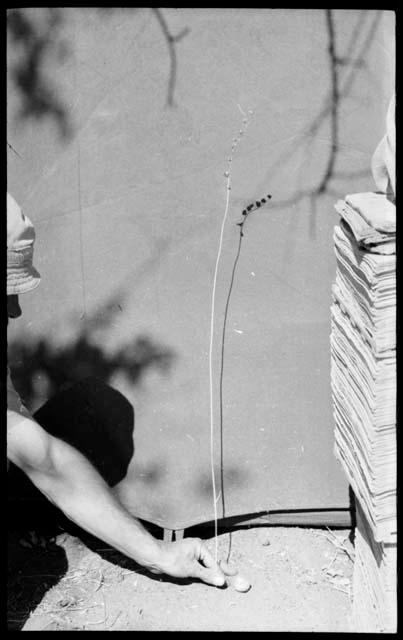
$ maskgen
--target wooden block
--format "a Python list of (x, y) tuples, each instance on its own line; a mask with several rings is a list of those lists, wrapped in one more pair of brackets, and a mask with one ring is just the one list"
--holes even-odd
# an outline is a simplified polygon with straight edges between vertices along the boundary
[(175, 532), (175, 540), (181, 540), (185, 537), (184, 536), (185, 529), (176, 529)]
[(170, 529), (164, 528), (163, 537), (164, 542), (172, 542), (174, 529)]

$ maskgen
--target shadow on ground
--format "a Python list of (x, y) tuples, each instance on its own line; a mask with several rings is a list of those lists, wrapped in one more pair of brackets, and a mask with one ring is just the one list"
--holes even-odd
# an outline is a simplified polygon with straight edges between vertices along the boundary
[(21, 546), (18, 533), (14, 530), (10, 530), (8, 536), (8, 564), (7, 593), (8, 631), (21, 631), (30, 614), (39, 605), (47, 591), (56, 585), (66, 572), (68, 568), (67, 558), (65, 552), (62, 548), (55, 545), (52, 551), (41, 549), (32, 550)]

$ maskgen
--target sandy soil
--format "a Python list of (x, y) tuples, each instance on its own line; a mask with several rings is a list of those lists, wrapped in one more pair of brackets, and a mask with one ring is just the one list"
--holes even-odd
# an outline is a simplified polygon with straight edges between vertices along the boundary
[[(65, 532), (57, 536), (53, 550), (22, 548), (14, 534), (9, 537), (9, 580), (8, 609), (10, 630), (125, 630), (298, 631), (344, 632), (353, 630), (351, 615), (351, 583), (354, 553), (348, 530), (340, 530), (258, 526), (241, 528), (220, 534), (218, 539), (219, 557), (225, 558), (231, 547), (230, 559), (253, 584), (248, 593), (239, 593), (230, 586), (220, 589), (197, 583), (152, 576), (113, 549), (103, 547), (99, 541), (76, 536)], [(205, 538), (209, 549), (214, 552), (215, 544), (211, 532), (200, 529), (195, 533)]]

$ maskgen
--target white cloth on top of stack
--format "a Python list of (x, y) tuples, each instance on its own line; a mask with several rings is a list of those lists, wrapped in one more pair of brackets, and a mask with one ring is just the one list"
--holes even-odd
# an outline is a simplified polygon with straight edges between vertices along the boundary
[(336, 210), (349, 226), (358, 244), (373, 253), (392, 254), (396, 252), (396, 206), (388, 199), (386, 195), (381, 193), (367, 192), (347, 195), (345, 199), (337, 201), (335, 205)]
[(395, 115), (395, 96), (393, 95), (390, 101), (386, 117), (386, 133), (378, 145), (372, 157), (371, 166), (373, 177), (378, 189), (382, 192), (386, 193), (394, 202), (396, 193), (396, 170), (395, 166), (396, 160), (396, 138)]

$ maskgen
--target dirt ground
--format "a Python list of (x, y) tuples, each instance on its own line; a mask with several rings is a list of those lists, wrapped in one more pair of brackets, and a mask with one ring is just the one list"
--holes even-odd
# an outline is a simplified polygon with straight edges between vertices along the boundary
[[(347, 530), (316, 529), (295, 527), (245, 526), (218, 534), (218, 556), (225, 559), (230, 548), (230, 560), (253, 585), (247, 593), (239, 593), (231, 586), (220, 589), (194, 582), (172, 580), (166, 577), (153, 576), (111, 548), (105, 548), (99, 541), (62, 532), (51, 549), (21, 547), (16, 534), (9, 534), (8, 630), (53, 630), (238, 631), (283, 631), (342, 632), (353, 631), (351, 591), (354, 549)], [(215, 543), (211, 530), (199, 528), (186, 533), (204, 538), (210, 550), (214, 553)]]

